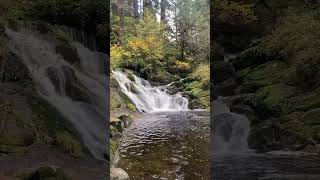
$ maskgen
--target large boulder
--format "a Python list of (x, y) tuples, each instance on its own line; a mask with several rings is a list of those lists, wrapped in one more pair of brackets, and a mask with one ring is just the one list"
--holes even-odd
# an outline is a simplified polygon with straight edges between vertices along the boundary
[(297, 91), (295, 87), (279, 83), (261, 88), (255, 93), (257, 94), (252, 95), (247, 98), (247, 104), (249, 104), (254, 109), (256, 113), (259, 118), (264, 119), (266, 119), (272, 116), (277, 116), (282, 114), (286, 114), (292, 111), (293, 109), (293, 105), (291, 101), (290, 103), (290, 98), (295, 95)]
[(257, 66), (253, 68), (246, 68), (242, 70), (237, 72), (239, 79), (242, 83), (241, 84), (241, 89), (238, 89), (239, 93), (249, 93), (254, 92), (260, 88), (263, 87), (278, 83), (291, 84), (292, 84), (294, 80), (292, 79), (295, 72), (294, 69), (289, 67), (286, 63), (279, 61), (271, 61), (258, 66)]

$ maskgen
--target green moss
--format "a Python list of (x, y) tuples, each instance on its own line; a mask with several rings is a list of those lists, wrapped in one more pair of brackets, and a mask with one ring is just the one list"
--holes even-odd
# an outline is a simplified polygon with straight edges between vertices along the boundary
[(258, 89), (262, 87), (278, 83), (291, 84), (295, 83), (291, 76), (295, 74), (295, 69), (280, 61), (271, 61), (253, 68), (247, 68), (243, 70), (238, 72), (242, 80), (242, 87), (241, 91), (244, 92), (254, 92)]
[(60, 40), (67, 43), (70, 42), (71, 42), (71, 38), (69, 34), (66, 32), (60, 29), (59, 27), (55, 26), (56, 27), (52, 27), (50, 33), (49, 31), (49, 35), (53, 36), (55, 39)]
[(317, 89), (310, 91), (309, 92), (305, 91), (302, 93), (293, 98), (292, 99), (291, 101), (295, 103), (295, 107), (297, 111), (305, 111), (316, 108), (320, 107), (320, 88), (317, 88)]
[(132, 81), (133, 82), (135, 82), (134, 76), (132, 74), (128, 73), (128, 76), (127, 74), (128, 79)]
[(283, 84), (279, 83), (281, 84), (276, 84), (264, 87), (258, 90), (256, 94), (249, 97), (248, 100), (250, 103), (256, 110), (260, 116), (264, 117), (269, 117), (273, 115), (277, 115), (285, 113), (287, 113), (293, 110), (292, 104), (290, 103), (289, 98), (290, 98), (296, 94), (296, 88), (294, 87)]
[(57, 144), (58, 145), (66, 152), (70, 154), (75, 157), (81, 157), (83, 156), (82, 147), (80, 143), (76, 140), (75, 139), (70, 133), (66, 132), (57, 132), (56, 135), (56, 140), (55, 140)]
[(136, 106), (134, 104), (130, 103), (129, 103), (127, 105), (126, 103), (126, 108), (127, 108), (132, 111), (137, 111)]
[(27, 151), (28, 150), (24, 147), (17, 146), (11, 145), (0, 144), (0, 153), (18, 153), (18, 154), (22, 153), (26, 153)]
[(117, 143), (111, 139), (110, 140), (110, 160), (112, 160), (115, 153), (117, 149)]

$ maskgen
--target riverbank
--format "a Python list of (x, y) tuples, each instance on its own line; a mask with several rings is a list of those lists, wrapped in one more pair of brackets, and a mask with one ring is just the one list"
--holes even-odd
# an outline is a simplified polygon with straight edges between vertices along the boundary
[[(232, 15), (229, 23), (217, 18), (226, 15), (224, 11), (218, 10), (228, 10), (228, 4), (218, 4), (216, 14), (212, 18), (216, 18), (216, 28), (212, 30), (217, 37), (212, 50), (213, 61), (212, 63), (214, 100), (220, 96), (229, 98), (229, 106), (232, 112), (246, 115), (250, 122), (250, 134), (248, 139), (249, 147), (260, 151), (285, 150), (314, 152), (319, 154), (320, 150), (319, 121), (319, 104), (320, 98), (319, 83), (319, 43), (318, 39), (320, 26), (318, 13), (319, 3), (313, 3), (294, 1), (275, 2), (268, 0), (263, 3), (259, 2), (243, 4), (233, 4), (240, 8), (245, 8), (247, 13), (243, 13), (242, 21), (233, 22)], [(226, 32), (222, 29), (232, 26), (232, 32)], [(239, 44), (232, 43), (236, 38), (241, 40)], [(271, 12), (271, 8), (274, 13), (271, 17), (265, 15)], [(226, 35), (232, 33), (234, 37)], [(260, 28), (262, 31), (253, 31)], [(246, 15), (249, 11), (250, 17)]]

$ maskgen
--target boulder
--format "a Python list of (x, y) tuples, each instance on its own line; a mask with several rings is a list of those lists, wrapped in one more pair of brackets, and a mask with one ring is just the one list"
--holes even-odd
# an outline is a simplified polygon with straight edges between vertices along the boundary
[(31, 173), (27, 179), (28, 180), (69, 180), (69, 179), (61, 168), (52, 167), (46, 166), (48, 167), (41, 167), (36, 170), (32, 173)]
[(214, 91), (216, 96), (230, 96), (234, 95), (234, 91), (238, 85), (236, 81), (232, 78), (230, 78), (214, 86)]
[(129, 180), (129, 176), (123, 169), (119, 168), (114, 168), (114, 167), (110, 169), (110, 180)]
[(56, 46), (56, 53), (61, 55), (65, 61), (69, 62), (71, 64), (80, 64), (80, 59), (78, 55), (77, 50), (68, 43), (64, 42)]
[(296, 94), (296, 88), (292, 86), (290, 86), (283, 84), (275, 84), (273, 85), (267, 86), (259, 89), (256, 93), (250, 97), (247, 98), (248, 104), (255, 109), (256, 114), (260, 117), (260, 118), (265, 119), (272, 116), (276, 116), (282, 114), (288, 113), (292, 111), (293, 106), (289, 100), (290, 98)]
[(236, 77), (235, 76), (235, 71), (231, 63), (229, 63), (222, 61), (213, 61), (211, 64), (211, 70), (213, 79), (212, 79), (214, 84), (217, 84), (222, 82), (230, 78)]

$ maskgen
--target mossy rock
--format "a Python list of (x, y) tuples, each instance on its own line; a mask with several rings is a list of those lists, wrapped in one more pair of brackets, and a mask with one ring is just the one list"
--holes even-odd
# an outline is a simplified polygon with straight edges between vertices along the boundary
[[(64, 93), (61, 91), (65, 91), (66, 95), (70, 97), (72, 99), (76, 101), (82, 101), (87, 103), (91, 103), (91, 99), (87, 88), (82, 85), (76, 75), (75, 71), (71, 68), (67, 66), (62, 66), (62, 68), (60, 69), (56, 67), (51, 67), (47, 68), (46, 73), (46, 74), (53, 84), (55, 88), (56, 91), (61, 94)], [(63, 81), (60, 77), (59, 73), (63, 73), (63, 74), (65, 78), (65, 89), (61, 89), (61, 82), (59, 81)]]
[(32, 173), (31, 173), (27, 179), (28, 180), (70, 180), (61, 168), (45, 167), (40, 167)]
[(81, 143), (75, 139), (76, 138), (69, 133), (67, 132), (57, 132), (56, 134), (55, 143), (62, 148), (65, 152), (70, 154), (71, 155), (75, 157), (81, 157), (83, 156), (83, 152)]
[(119, 119), (124, 123), (124, 127), (129, 127), (132, 121), (133, 120), (131, 116), (127, 114), (124, 114), (120, 116)]
[(117, 93), (115, 89), (111, 89), (110, 94), (111, 99), (110, 100), (110, 109), (113, 110), (121, 107), (121, 98), (119, 94)]
[(262, 118), (265, 118), (291, 112), (293, 110), (293, 106), (289, 100), (289, 98), (290, 98), (296, 94), (296, 88), (292, 86), (290, 86), (283, 84), (275, 84), (273, 85), (267, 86), (259, 89), (256, 93), (256, 94), (249, 97), (248, 98), (249, 103), (255, 110), (258, 116)]
[(211, 68), (212, 76), (216, 78), (213, 79), (213, 82), (216, 84), (224, 81), (235, 76), (235, 71), (232, 65), (232, 64), (222, 61), (213, 61), (211, 64)]
[(112, 160), (117, 149), (118, 144), (114, 141), (115, 140), (110, 139), (110, 160)]
[(34, 140), (32, 134), (28, 135), (30, 136), (23, 135), (25, 136), (4, 136), (0, 137), (0, 144), (5, 145), (18, 146), (25, 147), (30, 145), (33, 144)]
[(271, 61), (253, 68), (247, 68), (242, 70), (238, 72), (237, 73), (240, 78), (242, 82), (242, 86), (241, 91), (247, 93), (254, 92), (260, 88), (266, 86), (278, 83), (282, 83), (292, 85), (294, 80), (292, 79), (294, 74), (295, 74), (295, 69), (290, 67), (285, 63), (280, 61)]
[(311, 109), (314, 109), (320, 107), (320, 88), (318, 88), (314, 90), (307, 92), (309, 91), (304, 91), (295, 97), (290, 101), (295, 102), (295, 107), (297, 111), (307, 111)]
[(316, 108), (318, 109), (313, 109), (309, 111), (307, 111), (303, 117), (304, 123), (311, 126), (320, 126), (320, 108)]
[(122, 132), (123, 131), (125, 126), (124, 122), (119, 119), (114, 120), (116, 121), (111, 121), (110, 123), (110, 127), (115, 129), (116, 130), (118, 131), (116, 132)]
[(251, 124), (251, 130), (249, 138), (249, 145), (253, 148), (264, 149), (268, 149), (268, 148), (272, 150), (277, 149), (281, 149), (300, 150), (309, 145), (312, 145), (320, 141), (320, 125), (312, 125), (308, 124), (308, 120), (303, 112), (294, 112), (287, 115), (281, 116), (277, 118), (272, 118), (265, 120), (260, 123), (256, 124)]
[(26, 153), (28, 152), (26, 148), (24, 147), (19, 146), (11, 145), (0, 144), (0, 153), (6, 153), (4, 154), (14, 153), (21, 154)]
[(128, 76), (127, 74), (128, 79), (132, 81), (133, 82), (135, 82), (134, 76), (132, 74), (128, 73)]
[(61, 55), (63, 58), (65, 60), (71, 64), (80, 64), (80, 57), (78, 55), (77, 50), (68, 43), (64, 42), (56, 46), (56, 53)]

